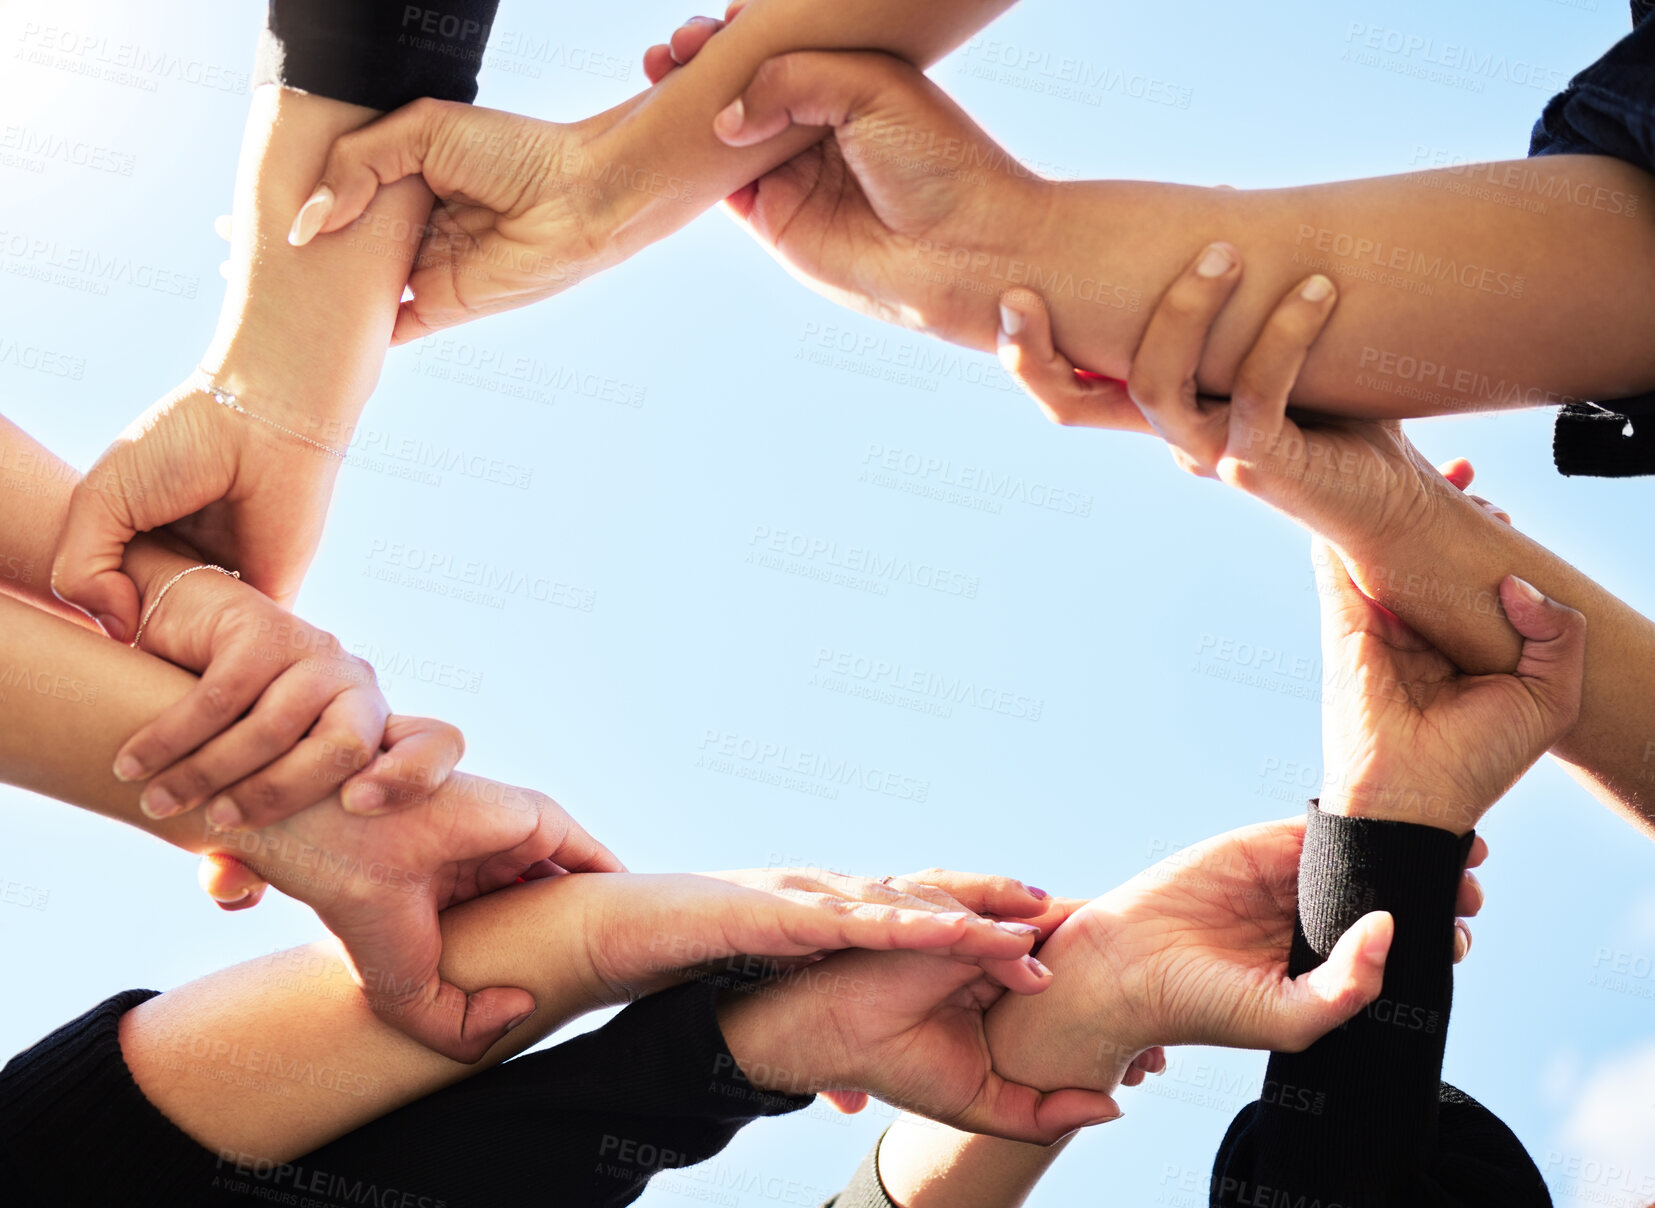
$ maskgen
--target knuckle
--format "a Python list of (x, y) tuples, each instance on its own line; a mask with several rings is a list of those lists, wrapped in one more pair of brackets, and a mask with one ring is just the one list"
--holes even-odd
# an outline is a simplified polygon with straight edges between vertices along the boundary
[(288, 795), (278, 784), (268, 778), (256, 777), (235, 787), (229, 794), (238, 804), (250, 822), (275, 821), (287, 813)]
[(208, 775), (204, 768), (197, 761), (187, 761), (170, 769), (164, 778), (157, 778), (157, 784), (165, 787), (176, 800), (183, 802), (197, 802), (205, 799), (220, 785), (216, 779)]

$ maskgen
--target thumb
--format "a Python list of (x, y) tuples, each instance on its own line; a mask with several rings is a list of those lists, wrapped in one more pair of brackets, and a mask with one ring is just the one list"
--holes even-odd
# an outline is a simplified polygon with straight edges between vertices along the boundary
[(399, 894), (406, 899), (386, 911), (383, 899), (366, 907), (363, 927), (337, 926), (323, 918), (343, 943), (354, 981), (361, 987), (372, 1010), (382, 1021), (446, 1057), (470, 1065), (482, 1059), (503, 1036), (528, 1018), (537, 1006), (532, 995), (524, 989), (495, 987), (469, 994), (441, 978), (438, 968), (442, 941), (434, 902), (422, 895)]
[(454, 103), (421, 98), (333, 141), (321, 178), (296, 215), (287, 239), (292, 246), (307, 245), (317, 234), (335, 232), (360, 216), (368, 207), (380, 187), (424, 171), (425, 160)]
[(866, 1108), (871, 1098), (866, 1092), (845, 1090), (830, 1090), (822, 1092), (822, 1096), (830, 1102), (836, 1110), (845, 1115), (857, 1114)]
[(1324, 964), (1288, 984), (1285, 995), (1274, 1005), (1265, 1040), (1268, 1048), (1282, 1052), (1300, 1052), (1337, 1026), (1341, 1025), (1379, 996), (1383, 985), (1385, 963), (1394, 935), (1394, 920), (1389, 913), (1381, 911), (1364, 915), (1340, 938)]
[(714, 118), (714, 133), (729, 146), (744, 147), (764, 142), (794, 125), (837, 128), (863, 113), (894, 83), (903, 66), (887, 55), (873, 53), (801, 52), (774, 57), (762, 63), (745, 91)]
[(126, 545), (136, 533), (131, 502), (125, 494), (126, 479), (111, 466), (106, 454), (73, 489), (51, 572), (51, 588), (60, 599), (89, 613), (114, 640), (127, 642), (136, 631), (140, 601), (136, 586), (121, 570)]
[(1515, 673), (1541, 706), (1549, 737), (1554, 740), (1572, 726), (1580, 714), (1587, 621), (1582, 613), (1548, 597), (1526, 581), (1510, 575), (1500, 585), (1501, 600), (1510, 623), (1524, 639)]
[(1042, 297), (1030, 289), (1014, 288), (1001, 295), (997, 353), (1003, 367), (1055, 423), (1067, 426), (1082, 426), (1153, 433), (1153, 429), (1119, 381), (1094, 375), (1083, 375), (1053, 344), (1049, 312)]

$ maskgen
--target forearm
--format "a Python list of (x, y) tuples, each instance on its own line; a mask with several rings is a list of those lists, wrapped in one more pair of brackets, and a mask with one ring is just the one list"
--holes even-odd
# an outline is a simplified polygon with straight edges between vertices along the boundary
[(0, 592), (81, 624), (91, 626), (85, 615), (57, 600), (50, 587), (50, 573), (57, 535), (67, 513), (70, 495), (82, 475), (48, 450), (17, 425), (0, 416)]
[(713, 118), (740, 94), (765, 59), (803, 50), (879, 50), (898, 56), (924, 69), (1009, 7), (1013, 0), (918, 0), (897, 5), (884, 0), (848, 0), (834, 5), (812, 0), (754, 0), (689, 62), (639, 98), (635, 108), (609, 132), (598, 159), (611, 158), (619, 165), (647, 168), (661, 177), (682, 182), (688, 196), (663, 204), (644, 191), (613, 197), (617, 219), (616, 238), (625, 255), (678, 229), (712, 204), (819, 140), (823, 131), (795, 128), (755, 147), (738, 149), (727, 146), (713, 134)]
[(883, 1136), (878, 1149), (878, 1174), (887, 1196), (900, 1208), (1019, 1208), (1068, 1143), (1068, 1138), (1046, 1147), (967, 1133), (911, 1116), (904, 1116)]
[[(1339, 290), (1339, 306), (1313, 348), (1291, 396), (1296, 405), (1377, 419), (1627, 396), (1655, 386), (1655, 349), (1643, 335), (1655, 313), (1655, 283), (1642, 268), (1655, 256), (1655, 221), (1649, 213), (1650, 176), (1616, 159), (1559, 155), (1498, 165), (1269, 190), (1241, 191), (1134, 182), (1050, 184), (1042, 217), (1020, 263), (1003, 257), (978, 286), (1025, 284), (1042, 293), (1052, 311), (1055, 341), (1079, 366), (1124, 379), (1157, 297), (1208, 241), (1235, 244), (1245, 269), (1241, 284), (1215, 324), (1197, 377), (1204, 392), (1227, 396), (1238, 365), (1278, 300), (1313, 271), (1329, 275)], [(997, 332), (992, 290), (987, 291), (971, 344), (992, 352)]]
[[(586, 977), (583, 889), (587, 877), (622, 874), (589, 874), (546, 879), (489, 894), (444, 912), (441, 968), (445, 978), (469, 991), (492, 985), (522, 986), (536, 996), (537, 1012), (473, 1067), (438, 1055), (374, 1017), (332, 940), (273, 954), (201, 978), (132, 1009), (122, 1020), (121, 1045), (127, 1064), (148, 1099), (203, 1147), (282, 1162), (304, 1154), (384, 1114), (514, 1056), (581, 1013), (614, 1003), (611, 995)], [(372, 991), (374, 972), (364, 971)]]
[(381, 189), (365, 213), (354, 224), (298, 249), (287, 244), (287, 233), (335, 138), (376, 118), (375, 110), (267, 84), (254, 91), (236, 179), (229, 281), (214, 340), (201, 362), (254, 410), (331, 445), (347, 444), (352, 426), (377, 381), (404, 284), (430, 210), (431, 195), (421, 179), (415, 176)]
[(1454, 492), (1443, 500), (1436, 523), (1384, 547), (1344, 549), (1355, 582), (1365, 593), (1397, 614), (1465, 670), (1480, 673), (1508, 671), (1516, 665), (1521, 641), (1503, 614), (1497, 588), (1506, 574), (1522, 577), (1545, 594), (1583, 613), (1587, 618), (1585, 668), (1580, 715), (1574, 727), (1551, 751), (1599, 798), (1650, 834), (1655, 836), (1655, 706), (1647, 687), (1655, 668), (1655, 624), (1561, 558)]

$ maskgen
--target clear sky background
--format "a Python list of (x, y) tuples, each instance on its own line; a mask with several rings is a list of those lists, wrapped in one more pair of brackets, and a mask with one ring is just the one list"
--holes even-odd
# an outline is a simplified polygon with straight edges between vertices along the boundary
[[(1150, 440), (1051, 427), (986, 358), (845, 313), (793, 283), (732, 224), (715, 212), (576, 292), (391, 354), (298, 610), (377, 662), (393, 706), (462, 725), (470, 770), (552, 792), (636, 870), (689, 870), (799, 861), (878, 875), (936, 864), (1003, 872), (1069, 895), (1098, 893), (1175, 847), (1247, 822), (1295, 813), (1320, 774), (1316, 682), (1290, 670), (1320, 652), (1305, 537), (1286, 522), (1217, 485), (1190, 479)], [(1622, 3), (1457, 3), (1095, 4), (1030, 0), (933, 72), (1013, 152), (1051, 174), (1265, 187), (1520, 155), (1545, 98), (1629, 28)], [(221, 293), (213, 218), (228, 210), (259, 3), (0, 0), (0, 297), (0, 407), (58, 453), (84, 467), (126, 422), (186, 374), (208, 341)], [(1638, 1208), (1655, 1196), (1655, 849), (1544, 763), (1489, 817), (1488, 907), (1459, 978), (1446, 1075), (1504, 1116), (1534, 1153), (1561, 1204)], [(120, 988), (163, 987), (318, 934), (309, 911), (274, 895), (255, 912), (224, 917), (196, 891), (191, 858), (53, 802), (0, 789), (0, 879), (33, 890), (1, 902), (0, 1052), (12, 1052)], [(1262, 1077), (1263, 1055), (1187, 1049), (1144, 1090), (1122, 1093), (1128, 1117), (1078, 1139), (1033, 1198), (1034, 1205), (1201, 1205), (1214, 1146)], [(1639, 607), (1655, 601), (1645, 521), (1655, 502), (1651, 483), (1560, 479), (1549, 465), (1550, 415), (1527, 413), (1420, 422), (1411, 434), (1434, 460), (1465, 454), (1520, 526)], [(580, 118), (644, 86), (638, 56), (690, 13), (671, 4), (541, 5), (504, 0), (479, 101), (548, 118)], [(843, 1119), (824, 1108), (749, 1129), (713, 1165), (659, 1181), (644, 1204), (813, 1205), (846, 1180), (889, 1114)], [(747, 561), (757, 535), (783, 532), (922, 560), (971, 578), (975, 599), (891, 583), (883, 595), (832, 586)], [(832, 799), (764, 785), (698, 763), (724, 737), (862, 761), (924, 786), (924, 803), (843, 785)], [(965, 678), (1039, 704), (1037, 720), (954, 706), (949, 716), (857, 698), (858, 679), (826, 673), (839, 655)], [(514, 595), (484, 606), (432, 593), (395, 546), (552, 577), (591, 611)], [(924, 476), (868, 472), (888, 452), (1024, 478), (1076, 506), (1057, 511), (978, 491), (946, 503), (911, 493)], [(20, 276), (36, 239), (152, 267), (183, 294), (116, 281), (98, 293)], [(29, 61), (46, 25), (174, 56), (190, 70), (103, 79), (99, 52)], [(379, 450), (403, 437), (511, 462), (526, 488), (448, 474), (408, 479)], [(43, 135), (102, 149), (89, 164), (17, 154)], [(517, 356), (534, 362), (528, 399), (494, 365)], [(1411, 71), (1466, 51), (1505, 70), (1439, 66), (1433, 80)], [(26, 369), (26, 349), (52, 351), (69, 373)], [(1360, 54), (1369, 31), (1409, 52)], [(453, 668), (441, 677), (398, 671), (424, 659)], [(1065, 55), (1096, 87), (1063, 83)]]

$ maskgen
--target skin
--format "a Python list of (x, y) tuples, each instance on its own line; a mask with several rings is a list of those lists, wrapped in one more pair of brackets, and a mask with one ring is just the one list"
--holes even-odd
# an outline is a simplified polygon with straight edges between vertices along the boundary
[(1203, 394), (1196, 373), (1213, 321), (1232, 297), (1243, 272), (1235, 248), (1220, 244), (1234, 261), (1224, 273), (1208, 278), (1196, 272), (1206, 253), (1198, 254), (1166, 295), (1126, 386), (1077, 376), (1073, 362), (1054, 344), (1044, 301), (1027, 290), (1010, 290), (1002, 297), (1001, 356), (1008, 369), (1058, 422), (1095, 427), (1130, 427), (1127, 416), (1164, 437), (1186, 469), (1223, 479), (1292, 518), (1330, 543), (1358, 586), (1461, 669), (1486, 673), (1513, 671), (1523, 658), (1524, 637), (1513, 624), (1506, 578), (1514, 575), (1583, 614), (1590, 629), (1579, 718), (1556, 742), (1551, 751), (1593, 794), (1640, 829), (1655, 838), (1655, 781), (1649, 773), (1655, 706), (1646, 687), (1655, 673), (1655, 624), (1556, 555), (1513, 528), (1505, 515), (1463, 492), (1473, 479), (1468, 462), (1450, 462), (1440, 473), (1413, 447), (1398, 424), (1310, 418), (1285, 407), (1293, 374), (1327, 335), (1322, 325), (1342, 294), (1308, 303), (1297, 290), (1289, 290), (1241, 369), (1229, 401)]

